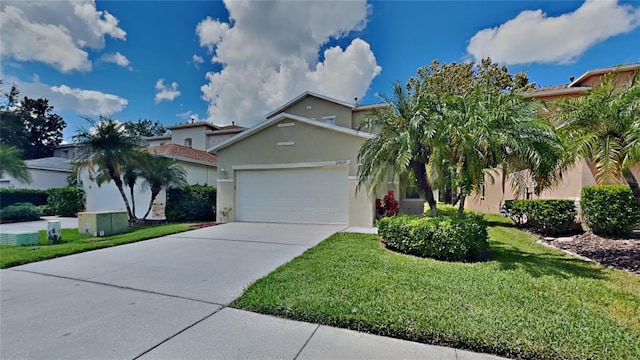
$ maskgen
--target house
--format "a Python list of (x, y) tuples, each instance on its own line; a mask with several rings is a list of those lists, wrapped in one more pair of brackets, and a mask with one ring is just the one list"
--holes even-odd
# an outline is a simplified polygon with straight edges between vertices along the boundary
[(422, 213), (423, 202), (413, 194), (400, 194), (398, 184), (391, 181), (376, 194), (370, 194), (366, 186), (356, 192), (358, 167), (357, 156), (362, 144), (375, 135), (357, 130), (358, 126), (372, 108), (388, 106), (384, 104), (361, 105), (342, 101), (311, 92), (306, 92), (266, 115), (266, 120), (249, 129), (213, 146), (206, 150), (217, 155), (218, 179), (217, 210), (229, 213), (227, 219), (231, 221), (244, 221), (339, 224), (371, 227), (375, 218), (375, 197), (381, 198), (387, 190), (394, 190), (402, 211), (406, 213)]
[[(245, 128), (234, 124), (227, 126), (217, 126), (207, 122), (189, 122), (166, 127), (172, 131), (170, 135), (144, 138), (148, 151), (156, 155), (174, 159), (187, 172), (187, 184), (211, 185), (215, 186), (217, 182), (217, 161), (216, 156), (205, 151), (206, 147), (219, 143), (244, 130)], [(89, 179), (87, 171), (80, 173), (80, 183), (86, 193), (86, 211), (113, 210), (125, 210), (125, 205), (116, 187), (110, 182), (99, 187)], [(151, 197), (150, 190), (144, 187), (140, 179), (134, 188), (136, 207), (136, 216), (141, 217), (145, 214)], [(166, 203), (166, 194), (163, 189), (158, 195), (152, 206), (152, 211), (149, 216), (150, 219), (164, 219), (164, 211)], [(127, 188), (125, 192), (131, 204), (131, 199)]]
[[(517, 194), (507, 185), (503, 194), (500, 182), (501, 175), (500, 171), (495, 169), (491, 171), (495, 179), (495, 183), (487, 176), (484, 187), (478, 196), (468, 198), (465, 204), (467, 208), (488, 213), (498, 213), (505, 200), (518, 198), (545, 199), (579, 199), (583, 187), (597, 184), (587, 161), (581, 160), (563, 176), (563, 180), (556, 186), (543, 192), (538, 196), (533, 194), (534, 182), (527, 188), (524, 194)], [(539, 88), (524, 95), (526, 96), (547, 103), (560, 98), (581, 96), (588, 91), (595, 85), (600, 84), (604, 75), (615, 71), (615, 81), (622, 86), (629, 83), (636, 71), (640, 71), (640, 63), (628, 65), (596, 69), (588, 71), (578, 78), (570, 77), (570, 82), (565, 84)], [(636, 178), (640, 178), (640, 168), (634, 171)], [(622, 179), (618, 183), (625, 183)]]
[(25, 164), (31, 177), (31, 183), (23, 183), (5, 174), (0, 179), (0, 188), (40, 189), (41, 190), (68, 186), (70, 177), (72, 173), (72, 167), (71, 160), (57, 157), (47, 157), (38, 159), (25, 160)]

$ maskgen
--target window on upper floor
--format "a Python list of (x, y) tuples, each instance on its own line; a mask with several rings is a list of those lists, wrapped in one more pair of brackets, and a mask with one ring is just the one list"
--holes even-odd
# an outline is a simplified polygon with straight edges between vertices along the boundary
[(323, 116), (322, 119), (323, 122), (329, 124), (335, 125), (335, 116)]
[(190, 138), (186, 138), (184, 141), (184, 146), (190, 147), (191, 149), (192, 145), (192, 139)]

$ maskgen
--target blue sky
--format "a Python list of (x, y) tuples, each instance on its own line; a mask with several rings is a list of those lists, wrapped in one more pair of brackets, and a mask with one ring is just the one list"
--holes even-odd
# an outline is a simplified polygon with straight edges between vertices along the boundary
[(235, 123), (249, 127), (262, 120), (265, 114), (306, 89), (348, 101), (358, 96), (360, 103), (377, 102), (377, 93), (389, 93), (394, 80), (406, 81), (420, 67), (436, 59), (446, 62), (475, 60), (487, 55), (507, 65), (513, 73), (523, 70), (540, 86), (559, 84), (590, 69), (640, 61), (640, 2), (634, 1), (595, 0), (583, 1), (336, 1), (244, 1), (226, 2), (194, 1), (23, 1), (3, 1), (0, 5), (1, 77), (4, 81), (3, 92), (14, 82), (25, 96), (48, 98), (69, 125), (64, 134), (67, 140), (85, 123), (81, 116), (97, 117), (102, 114), (122, 120), (153, 119), (168, 125), (183, 122), (192, 117), (220, 124)]

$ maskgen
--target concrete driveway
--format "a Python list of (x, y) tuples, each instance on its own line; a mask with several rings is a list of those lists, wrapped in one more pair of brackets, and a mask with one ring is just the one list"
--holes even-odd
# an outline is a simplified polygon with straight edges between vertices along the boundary
[(47, 224), (49, 220), (57, 220), (61, 222), (61, 228), (78, 228), (78, 217), (67, 217), (47, 216), (41, 218), (41, 220), (25, 222), (11, 223), (4, 224), (0, 224), (0, 232), (5, 231), (32, 230), (31, 231), (47, 230)]
[(344, 227), (321, 225), (230, 223), (146, 241), (0, 270), (1, 301), (0, 312), (0, 358), (7, 359), (311, 359), (335, 358), (472, 359), (499, 359), (492, 356), (404, 341), (247, 312), (226, 307), (231, 301), (240, 296), (247, 285), (270, 272)]
[(323, 225), (262, 224), (253, 223), (230, 223), (146, 241), (29, 264), (0, 271), (1, 296), (0, 319), (0, 355), (3, 359), (34, 358), (50, 359), (111, 358), (135, 358), (185, 329), (212, 315), (238, 297), (247, 285), (270, 272), (344, 227)]

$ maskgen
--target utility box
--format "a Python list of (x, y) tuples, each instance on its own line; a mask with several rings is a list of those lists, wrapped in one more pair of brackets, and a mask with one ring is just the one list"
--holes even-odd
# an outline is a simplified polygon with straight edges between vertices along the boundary
[(114, 211), (106, 210), (108, 211), (86, 212), (82, 212), (78, 213), (78, 230), (80, 234), (89, 234), (95, 236), (108, 236), (129, 232), (128, 213), (125, 211)]
[(50, 220), (49, 222), (48, 220), (47, 234), (47, 238), (49, 243), (58, 243), (62, 241), (61, 230), (61, 221), (59, 220)]
[(25, 245), (38, 245), (39, 241), (39, 235), (38, 231), (3, 231), (0, 235), (0, 245), (22, 246)]

